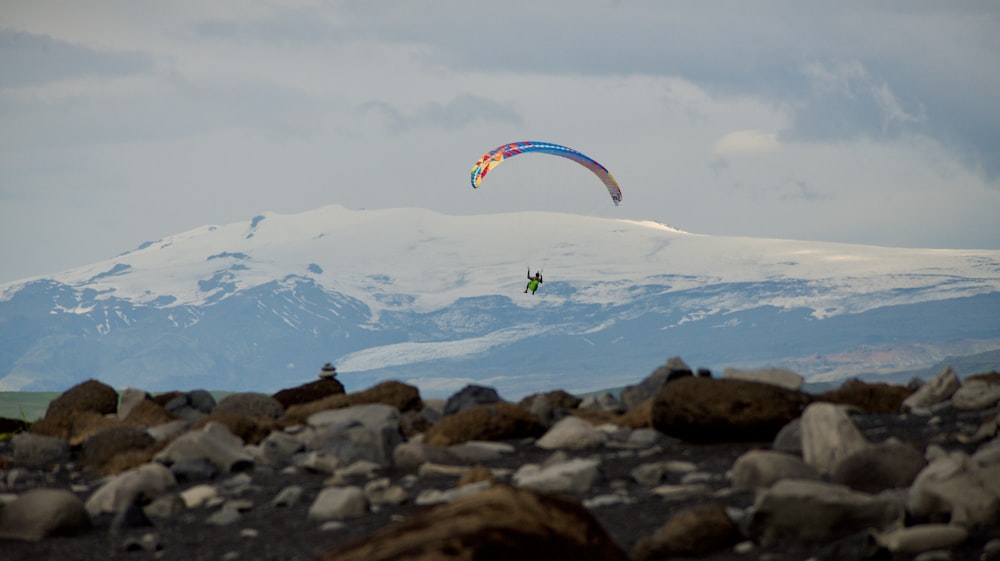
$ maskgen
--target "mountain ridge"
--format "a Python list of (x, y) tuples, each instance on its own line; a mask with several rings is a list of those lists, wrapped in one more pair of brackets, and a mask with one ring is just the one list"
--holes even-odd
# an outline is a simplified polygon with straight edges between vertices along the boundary
[[(204, 226), (143, 244), (114, 258), (59, 273), (0, 285), (0, 334), (9, 342), (0, 353), (0, 389), (59, 389), (93, 376), (114, 384), (144, 383), (150, 390), (185, 383), (199, 387), (277, 389), (286, 378), (310, 377), (323, 362), (336, 362), (343, 376), (356, 376), (362, 384), (393, 376), (445, 393), (464, 383), (491, 381), (516, 394), (551, 386), (610, 387), (607, 378), (633, 379), (652, 370), (668, 356), (681, 355), (708, 367), (786, 362), (800, 365), (803, 375), (837, 377), (857, 370), (857, 363), (833, 369), (801, 359), (818, 353), (836, 356), (873, 343), (910, 347), (966, 340), (1000, 344), (1000, 251), (906, 249), (819, 242), (707, 236), (684, 232), (659, 223), (540, 212), (452, 217), (423, 209), (352, 210), (333, 205), (297, 214), (263, 213), (240, 223)], [(544, 264), (546, 279), (538, 295), (523, 295), (525, 258)], [(534, 256), (512, 246), (511, 228), (530, 222)]]

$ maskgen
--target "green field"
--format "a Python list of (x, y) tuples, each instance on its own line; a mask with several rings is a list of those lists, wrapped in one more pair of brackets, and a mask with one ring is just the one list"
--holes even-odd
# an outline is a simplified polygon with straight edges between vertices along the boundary
[(33, 422), (43, 417), (49, 402), (59, 396), (61, 392), (0, 392), (0, 417), (25, 420), (29, 422)]

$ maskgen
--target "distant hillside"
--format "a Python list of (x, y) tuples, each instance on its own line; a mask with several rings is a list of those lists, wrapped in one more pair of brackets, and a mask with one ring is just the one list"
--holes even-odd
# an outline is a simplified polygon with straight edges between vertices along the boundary
[(889, 374), (865, 374), (859, 378), (868, 381), (878, 381), (888, 383), (905, 383), (914, 378), (927, 379), (950, 367), (962, 378), (970, 375), (1000, 371), (1000, 350), (993, 350), (985, 352), (961, 356), (949, 356), (930, 367), (919, 369), (901, 371)]

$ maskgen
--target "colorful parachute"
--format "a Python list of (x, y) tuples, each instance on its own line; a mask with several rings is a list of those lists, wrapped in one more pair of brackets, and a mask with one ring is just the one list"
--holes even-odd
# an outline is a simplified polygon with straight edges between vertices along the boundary
[(489, 171), (506, 159), (520, 154), (535, 152), (560, 156), (574, 161), (584, 166), (600, 178), (606, 187), (615, 205), (619, 205), (622, 198), (621, 191), (615, 179), (604, 166), (580, 152), (561, 145), (545, 142), (522, 141), (502, 145), (490, 151), (481, 157), (472, 168), (471, 181), (473, 188), (478, 188)]

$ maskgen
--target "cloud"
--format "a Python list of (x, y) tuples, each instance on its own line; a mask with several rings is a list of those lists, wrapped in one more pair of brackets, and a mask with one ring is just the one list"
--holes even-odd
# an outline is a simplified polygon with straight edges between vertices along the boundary
[(802, 73), (809, 83), (811, 94), (797, 103), (793, 112), (793, 122), (791, 128), (783, 132), (783, 137), (796, 140), (841, 140), (860, 136), (891, 137), (906, 133), (921, 132), (927, 120), (925, 107), (915, 103), (912, 108), (906, 108), (884, 79), (875, 78), (860, 61), (855, 60), (828, 62), (814, 62), (804, 65)]
[(0, 27), (0, 80), (0, 88), (35, 86), (69, 79), (89, 76), (100, 77), (117, 77), (148, 72), (154, 67), (152, 58), (140, 52), (98, 50), (56, 39), (47, 35)]
[(508, 103), (501, 103), (481, 96), (470, 94), (462, 94), (445, 103), (433, 102), (424, 104), (411, 113), (407, 113), (386, 102), (375, 101), (362, 104), (358, 110), (362, 113), (381, 115), (387, 122), (387, 127), (392, 130), (402, 130), (427, 127), (456, 130), (477, 122), (494, 122), (512, 124), (522, 123), (523, 117)]
[(726, 134), (715, 143), (714, 153), (721, 156), (748, 155), (772, 152), (779, 148), (778, 133), (753, 130), (738, 130)]

